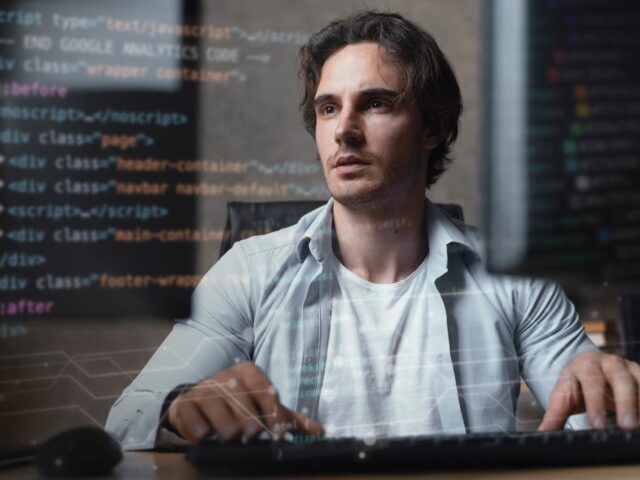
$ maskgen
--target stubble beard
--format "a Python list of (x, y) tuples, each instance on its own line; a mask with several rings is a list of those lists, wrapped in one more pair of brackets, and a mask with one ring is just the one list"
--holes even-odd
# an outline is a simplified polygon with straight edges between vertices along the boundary
[(369, 211), (373, 209), (378, 209), (406, 195), (407, 190), (415, 180), (415, 176), (420, 172), (419, 159), (410, 163), (405, 169), (393, 168), (393, 162), (389, 162), (390, 168), (384, 169), (382, 178), (375, 180), (366, 179), (367, 175), (366, 171), (356, 174), (351, 179), (334, 182), (329, 181), (330, 165), (334, 165), (336, 158), (341, 155), (348, 154), (356, 155), (372, 165), (377, 166), (384, 165), (382, 158), (369, 152), (357, 151), (349, 151), (347, 152), (337, 152), (330, 157), (329, 161), (325, 167), (318, 154), (317, 158), (323, 166), (324, 177), (328, 190), (335, 201), (351, 209), (359, 211)]

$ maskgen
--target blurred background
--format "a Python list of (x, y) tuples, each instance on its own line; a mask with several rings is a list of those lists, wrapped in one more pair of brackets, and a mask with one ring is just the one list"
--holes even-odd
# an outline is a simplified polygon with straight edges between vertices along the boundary
[[(223, 1), (48, 2), (36, 1), (0, 2), (0, 93), (3, 107), (0, 119), (0, 227), (0, 427), (2, 444), (39, 442), (64, 429), (85, 424), (103, 425), (110, 407), (172, 328), (173, 320), (187, 314), (188, 294), (201, 274), (215, 263), (224, 234), (227, 201), (321, 200), (328, 198), (312, 139), (304, 129), (298, 107), (301, 95), (296, 63), (297, 51), (310, 35), (333, 19), (364, 8), (397, 11), (434, 35), (453, 66), (462, 90), (464, 111), (452, 166), (427, 194), (433, 201), (460, 204), (467, 224), (482, 225), (484, 208), (481, 129), (488, 119), (481, 109), (483, 98), (482, 72), (489, 66), (482, 38), (483, 7), (479, 0), (326, 1), (245, 0)], [(615, 344), (619, 339), (619, 292), (603, 286), (571, 287), (568, 292), (597, 342)], [(541, 410), (525, 388), (519, 407), (520, 429), (534, 429)]]

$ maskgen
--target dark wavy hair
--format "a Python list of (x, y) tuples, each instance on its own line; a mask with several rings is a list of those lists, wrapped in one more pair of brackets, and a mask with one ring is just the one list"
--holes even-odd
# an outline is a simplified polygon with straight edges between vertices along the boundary
[(427, 187), (433, 185), (451, 161), (451, 148), (457, 137), (462, 106), (460, 89), (452, 68), (433, 37), (421, 28), (398, 14), (374, 11), (365, 11), (332, 22), (311, 37), (300, 50), (298, 58), (301, 78), (304, 84), (304, 93), (300, 105), (306, 130), (315, 138), (316, 117), (313, 103), (320, 77), (321, 68), (331, 55), (346, 45), (369, 42), (378, 44), (389, 59), (402, 69), (404, 76), (401, 97), (417, 101), (422, 113), (424, 125), (434, 135), (440, 136), (442, 142), (431, 151), (426, 180)]

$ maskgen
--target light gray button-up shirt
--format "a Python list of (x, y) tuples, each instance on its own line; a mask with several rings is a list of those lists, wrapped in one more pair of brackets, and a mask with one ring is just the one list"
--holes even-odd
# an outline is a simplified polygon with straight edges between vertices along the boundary
[[(144, 449), (180, 439), (158, 426), (163, 399), (178, 384), (199, 382), (217, 372), (244, 361), (254, 361), (277, 387), (283, 405), (316, 418), (322, 385), (331, 318), (332, 200), (305, 216), (296, 225), (276, 232), (240, 241), (209, 270), (194, 293), (191, 319), (179, 322), (133, 382), (112, 407), (105, 427), (128, 449)], [(426, 224), (429, 249), (427, 260), (428, 281), (424, 287), (430, 303), (430, 329), (443, 341), (429, 343), (440, 369), (434, 389), (438, 394), (437, 407), (445, 433), (515, 431), (515, 411), (521, 375), (544, 408), (561, 370), (580, 352), (598, 351), (587, 337), (572, 304), (557, 285), (539, 280), (491, 275), (483, 267), (479, 233), (448, 216), (426, 200)], [(572, 427), (584, 426), (585, 419), (573, 418)]]

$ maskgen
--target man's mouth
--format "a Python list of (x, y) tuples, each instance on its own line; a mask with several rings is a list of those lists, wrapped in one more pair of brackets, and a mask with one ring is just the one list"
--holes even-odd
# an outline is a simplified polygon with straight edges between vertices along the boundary
[(358, 170), (370, 164), (362, 158), (355, 155), (342, 155), (337, 158), (334, 164), (334, 168), (341, 172), (347, 173), (349, 172)]

